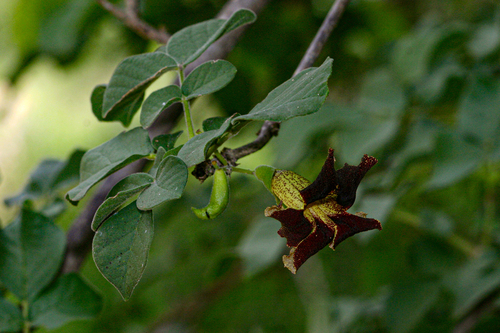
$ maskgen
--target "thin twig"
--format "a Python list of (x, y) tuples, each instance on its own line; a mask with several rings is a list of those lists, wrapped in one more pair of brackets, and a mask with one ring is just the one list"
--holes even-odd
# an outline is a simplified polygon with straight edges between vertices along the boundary
[(326, 42), (334, 29), (348, 4), (349, 4), (350, 0), (336, 0), (332, 6), (321, 26), (316, 35), (302, 59), (299, 65), (295, 71), (294, 76), (303, 70), (312, 66), (317, 59)]
[(257, 138), (253, 141), (245, 145), (235, 149), (231, 149), (225, 148), (222, 152), (223, 156), (234, 164), (239, 159), (254, 153), (262, 148), (269, 142), (272, 137), (277, 135), (279, 131), (280, 127), (280, 122), (265, 121), (260, 130), (257, 134)]
[(124, 23), (128, 27), (142, 37), (146, 39), (157, 41), (159, 43), (164, 44), (168, 42), (170, 35), (163, 31), (156, 29), (140, 19), (138, 16), (138, 3), (133, 0), (126, 0), (126, 8), (127, 9), (123, 10), (117, 7), (106, 0), (96, 0), (102, 7), (108, 11), (114, 16)]

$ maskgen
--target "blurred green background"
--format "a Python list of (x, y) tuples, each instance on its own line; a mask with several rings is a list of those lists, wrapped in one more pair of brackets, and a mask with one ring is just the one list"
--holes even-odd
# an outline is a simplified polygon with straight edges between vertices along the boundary
[[(495, 0), (464, 1), (352, 0), (317, 63), (329, 56), (335, 59), (327, 103), (317, 114), (284, 122), (279, 135), (260, 152), (240, 160), (241, 167), (254, 168), (262, 163), (292, 170), (312, 180), (318, 173), (330, 147), (335, 149), (338, 165), (358, 163), (364, 153), (375, 156), (379, 162), (362, 181), (352, 212), (362, 211), (382, 222), (383, 230), (359, 234), (342, 243), (334, 253), (328, 247), (306, 262), (295, 276), (282, 266), (281, 256), (289, 251), (276, 232), (281, 224), (262, 213), (275, 201), (258, 180), (242, 175), (232, 176), (230, 208), (220, 217), (209, 222), (196, 219), (189, 208), (205, 206), (210, 194), (210, 180), (202, 185), (190, 178), (184, 197), (156, 210), (156, 232), (147, 268), (130, 301), (125, 303), (99, 273), (89, 256), (81, 273), (103, 293), (106, 308), (96, 320), (70, 323), (56, 332), (500, 332), (500, 208), (500, 4)], [(91, 112), (89, 100), (94, 85), (107, 82), (117, 64), (128, 55), (154, 50), (157, 44), (140, 39), (91, 0), (7, 0), (0, 3), (0, 198), (5, 199), (20, 191), (30, 172), (43, 158), (67, 158), (74, 148), (90, 149), (123, 131), (119, 124), (99, 123)], [(193, 112), (197, 129), (205, 118), (246, 112), (292, 74), (332, 3), (326, 0), (300, 1), (271, 1), (228, 58), (239, 70), (233, 83), (216, 94), (196, 101)], [(221, 0), (142, 0), (141, 16), (152, 25), (165, 27), (169, 32), (214, 16), (225, 2)], [(255, 123), (227, 143), (230, 148), (252, 141), (260, 125)], [(69, 208), (57, 223), (67, 230), (83, 205)], [(16, 209), (0, 205), (0, 218), (4, 226), (16, 215)]]

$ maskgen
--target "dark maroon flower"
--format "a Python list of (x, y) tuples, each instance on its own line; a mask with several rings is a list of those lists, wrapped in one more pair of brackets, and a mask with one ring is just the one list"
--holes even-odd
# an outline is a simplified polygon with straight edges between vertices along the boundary
[(333, 249), (345, 239), (359, 232), (375, 229), (382, 229), (379, 221), (371, 218), (366, 218), (364, 213), (350, 214), (345, 211), (351, 207), (355, 200), (357, 187), (368, 170), (378, 162), (375, 158), (365, 155), (358, 166), (353, 166), (346, 164), (340, 170), (335, 170), (333, 149), (330, 149), (328, 157), (315, 181), (311, 182), (294, 172), (285, 170), (276, 170), (272, 179), (271, 188), (276, 197), (281, 201), (279, 206), (268, 207), (265, 211), (265, 215), (277, 219), (283, 225), (277, 234), (287, 239), (287, 246), (291, 247), (289, 255), (283, 257), (283, 261), (286, 267), (293, 273), (310, 257), (328, 245)]

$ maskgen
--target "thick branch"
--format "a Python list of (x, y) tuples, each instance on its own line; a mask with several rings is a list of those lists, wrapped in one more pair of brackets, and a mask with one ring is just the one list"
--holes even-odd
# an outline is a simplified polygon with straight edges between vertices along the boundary
[(171, 36), (163, 31), (161, 31), (156, 29), (140, 19), (138, 16), (138, 5), (137, 1), (133, 0), (126, 0), (126, 8), (127, 9), (123, 10), (117, 7), (106, 0), (96, 0), (100, 5), (125, 24), (129, 28), (135, 32), (142, 37), (146, 39), (157, 41), (158, 43), (165, 44)]

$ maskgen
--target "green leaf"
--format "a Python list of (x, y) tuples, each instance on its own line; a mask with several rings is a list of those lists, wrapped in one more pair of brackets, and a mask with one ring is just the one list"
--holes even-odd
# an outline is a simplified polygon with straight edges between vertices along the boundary
[(93, 231), (97, 230), (101, 224), (123, 204), (133, 196), (147, 188), (154, 182), (154, 178), (146, 173), (136, 173), (126, 177), (117, 183), (109, 192), (105, 201), (101, 205), (95, 213), (91, 226)]
[(178, 131), (178, 132), (171, 134), (166, 134), (157, 136), (152, 140), (152, 144), (155, 150), (159, 149), (159, 147), (163, 147), (166, 151), (168, 151), (174, 148), (177, 140), (183, 132), (184, 131)]
[(467, 74), (467, 72), (457, 59), (450, 59), (442, 64), (431, 72), (423, 79), (420, 82), (417, 86), (415, 92), (416, 96), (425, 103), (429, 103), (429, 104), (438, 102), (440, 98), (444, 95), (452, 78), (460, 78)]
[(142, 210), (149, 210), (158, 205), (166, 201), (180, 198), (186, 185), (188, 176), (188, 169), (185, 163), (179, 158), (175, 156), (168, 156), (162, 160), (158, 167), (155, 178), (155, 182), (148, 188), (141, 193), (137, 201), (137, 207)]
[(262, 102), (258, 104), (247, 114), (234, 118), (233, 122), (241, 120), (260, 120), (283, 121), (294, 117), (307, 115), (318, 111), (323, 104), (329, 92), (327, 82), (331, 73), (333, 60), (329, 58), (319, 67), (306, 69), (273, 90), (268, 95)]
[(20, 308), (12, 303), (6, 300), (0, 296), (0, 332), (19, 332), (22, 330), (23, 322), (22, 314)]
[(125, 59), (117, 66), (107, 87), (104, 93), (103, 99), (102, 114), (103, 118), (107, 118), (116, 119), (120, 118), (125, 114), (129, 114), (128, 118), (130, 118), (130, 111), (138, 109), (137, 103), (142, 100), (146, 88), (163, 74), (168, 71), (175, 69), (177, 65), (174, 60), (164, 53), (157, 52), (142, 54), (129, 57)]
[(236, 74), (237, 70), (230, 62), (223, 60), (212, 60), (204, 63), (194, 69), (185, 80), (181, 88), (182, 93), (188, 100), (200, 96), (209, 94), (218, 91), (227, 85), (233, 79)]
[(435, 282), (432, 281), (428, 282), (411, 282), (395, 286), (387, 302), (387, 321), (390, 333), (403, 333), (410, 332), (419, 322), (430, 308), (436, 301), (439, 295), (439, 284)]
[(106, 121), (103, 117), (102, 107), (103, 107), (104, 94), (107, 87), (107, 85), (105, 84), (102, 84), (95, 86), (92, 92), (91, 97), (91, 105), (92, 111), (96, 118), (100, 121)]
[(5, 200), (5, 205), (10, 206), (16, 204), (21, 204), (27, 200), (35, 200), (41, 197), (53, 194), (58, 190), (78, 181), (80, 162), (85, 152), (81, 150), (75, 150), (68, 159), (67, 161), (62, 161), (51, 159), (44, 160), (40, 163), (30, 176), (30, 179), (20, 194)]
[(499, 257), (497, 253), (493, 251), (487, 251), (478, 257), (470, 260), (455, 273), (448, 276), (446, 283), (457, 299), (452, 313), (455, 318), (461, 318), (468, 313), (475, 307), (493, 294), (498, 292), (500, 285), (500, 272)]
[(101, 296), (76, 273), (70, 273), (60, 277), (34, 301), (30, 308), (30, 317), (34, 326), (43, 326), (49, 329), (54, 329), (59, 327), (70, 321), (80, 319), (91, 319), (98, 315), (102, 308), (102, 301)]
[(500, 21), (497, 16), (495, 21), (482, 24), (477, 28), (470, 40), (468, 44), (468, 48), (471, 54), (477, 58), (481, 58), (486, 57), (492, 53), (497, 50), (500, 45)]
[(267, 268), (281, 259), (282, 253), (285, 246), (286, 242), (277, 235), (276, 232), (280, 227), (278, 222), (271, 222), (266, 218), (261, 218), (261, 219), (251, 224), (250, 226), (245, 232), (237, 247), (237, 252), (243, 260), (245, 274), (248, 276), (252, 276)]
[(368, 73), (364, 78), (357, 103), (357, 108), (369, 112), (372, 116), (385, 117), (395, 117), (403, 113), (406, 102), (406, 98), (404, 90), (397, 78), (395, 78), (389, 70), (383, 68)]
[(452, 184), (467, 176), (473, 172), (482, 160), (481, 150), (477, 147), (467, 142), (457, 133), (443, 133), (437, 137), (435, 153), (435, 165), (433, 174), (427, 186), (430, 188), (441, 188)]
[(213, 130), (199, 134), (187, 141), (184, 145), (180, 150), (177, 156), (183, 160), (188, 167), (195, 165), (204, 161), (208, 156), (209, 148), (220, 139), (223, 140), (223, 136), (231, 129), (231, 119), (233, 118), (228, 118), (218, 130)]
[(211, 118), (205, 119), (202, 124), (203, 131), (205, 132), (219, 129), (224, 123), (227, 119), (227, 117), (213, 117)]
[(120, 293), (124, 300), (128, 300), (139, 281), (143, 273), (147, 263), (148, 255), (153, 237), (153, 216), (151, 211), (141, 211), (137, 209), (136, 202), (133, 202), (106, 220), (95, 234), (93, 242), (93, 257), (97, 267), (101, 273)]
[(0, 231), (0, 282), (20, 299), (31, 301), (45, 287), (50, 283), (57, 272), (63, 258), (65, 246), (65, 235), (51, 220), (40, 214), (23, 208), (18, 218), (4, 229)]
[(82, 158), (80, 173), (80, 184), (68, 192), (66, 196), (69, 201), (73, 204), (82, 199), (90, 188), (98, 182), (112, 173), (130, 163), (155, 152), (150, 142), (149, 136), (147, 131), (138, 127), (127, 132), (123, 132), (116, 137), (101, 145), (88, 151)]
[(91, 98), (92, 111), (99, 121), (105, 122), (116, 121), (120, 121), (125, 127), (129, 126), (135, 114), (140, 107), (142, 102), (144, 98), (144, 93), (137, 95), (135, 99), (132, 99), (123, 105), (121, 112), (113, 115), (103, 119), (102, 111), (103, 101), (104, 95), (107, 85), (99, 85), (94, 88), (92, 93)]
[(256, 16), (252, 11), (245, 9), (241, 9), (234, 13), (228, 20), (216, 19), (210, 20), (189, 26), (175, 33), (170, 39), (166, 47), (166, 52), (180, 65), (184, 66), (194, 61), (214, 42), (225, 34), (245, 24), (255, 22)]
[(150, 94), (143, 104), (141, 112), (140, 121), (141, 125), (145, 128), (150, 127), (159, 115), (162, 112), (171, 105), (175, 103), (180, 101), (182, 96), (180, 89), (177, 85), (171, 85), (158, 90), (157, 90)]
[(428, 74), (433, 62), (438, 60), (441, 52), (441, 56), (445, 55), (447, 50), (443, 50), (438, 47), (448, 40), (464, 34), (464, 28), (458, 24), (442, 25), (438, 26), (435, 19), (426, 19), (416, 31), (397, 41), (392, 52), (392, 64), (398, 75), (405, 84), (416, 84)]
[(176, 156), (181, 148), (182, 148), (182, 145), (175, 148), (171, 149), (167, 151), (162, 147), (159, 147), (157, 151), (156, 157), (153, 165), (149, 171), (148, 173), (154, 177), (156, 176), (157, 170), (160, 164), (166, 157), (171, 155)]
[(482, 142), (486, 140), (498, 141), (500, 133), (500, 114), (499, 110), (500, 100), (500, 80), (496, 77), (475, 76), (471, 81), (466, 88), (459, 106), (458, 117), (459, 128), (466, 134), (471, 135)]
[(86, 0), (76, 1), (65, 1), (57, 6), (44, 21), (39, 32), (38, 43), (40, 50), (45, 54), (54, 56), (63, 61), (68, 61), (73, 59), (80, 51), (83, 43), (92, 28), (89, 26), (95, 26), (101, 15), (101, 10), (96, 2), (91, 0)]
[(264, 165), (260, 165), (255, 169), (254, 173), (257, 178), (262, 182), (269, 191), (271, 193), (273, 193), (271, 186), (273, 176), (274, 176), (276, 169), (275, 167)]
[(45, 216), (49, 218), (54, 220), (59, 216), (65, 211), (66, 211), (67, 206), (67, 202), (61, 198), (57, 198), (53, 201), (50, 201), (45, 205), (43, 207), (39, 212)]

